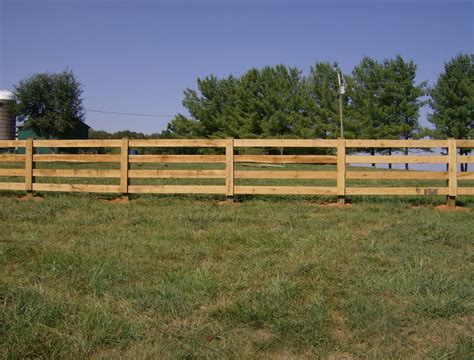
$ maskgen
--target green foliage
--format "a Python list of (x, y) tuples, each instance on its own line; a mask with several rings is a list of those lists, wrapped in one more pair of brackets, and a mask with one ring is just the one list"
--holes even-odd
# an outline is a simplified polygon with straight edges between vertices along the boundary
[(411, 61), (406, 63), (400, 55), (393, 59), (385, 60), (381, 63), (369, 57), (364, 57), (360, 64), (354, 68), (350, 82), (351, 92), (351, 113), (354, 118), (355, 135), (360, 138), (377, 139), (401, 139), (416, 138), (420, 134), (421, 128), (418, 122), (420, 107), (424, 104), (418, 99), (425, 94), (425, 83), (415, 85), (416, 65)]
[(474, 137), (474, 54), (460, 54), (445, 64), (445, 68), (434, 87), (430, 91), (431, 99), (429, 103), (433, 111), (428, 118), (435, 128), (431, 135), (437, 138), (442, 138), (453, 137), (459, 139), (470, 139)]
[[(183, 105), (189, 110), (190, 118), (179, 115), (169, 123), (165, 136), (180, 137), (292, 138), (336, 138), (340, 136), (339, 105), (339, 89), (337, 78), (338, 64), (320, 62), (311, 67), (309, 76), (303, 76), (301, 70), (283, 65), (267, 66), (261, 69), (252, 68), (239, 77), (230, 76), (226, 78), (220, 79), (213, 75), (197, 80), (198, 90), (185, 89)], [(425, 93), (425, 83), (415, 85), (416, 65), (411, 61), (406, 63), (401, 56), (380, 63), (367, 57), (353, 70), (352, 76), (345, 76), (347, 87), (343, 105), (345, 116), (345, 136), (349, 138), (411, 138), (419, 136), (421, 129), (418, 122), (419, 110), (423, 103), (420, 99)]]
[(64, 137), (80, 123), (84, 120), (84, 111), (81, 98), (82, 90), (80, 84), (75, 78), (74, 74), (67, 70), (60, 73), (53, 74), (45, 73), (37, 74), (22, 80), (15, 86), (14, 93), (17, 103), (16, 110), (18, 115), (23, 115), (27, 117), (27, 126), (29, 126), (38, 134), (46, 138), (53, 137)]

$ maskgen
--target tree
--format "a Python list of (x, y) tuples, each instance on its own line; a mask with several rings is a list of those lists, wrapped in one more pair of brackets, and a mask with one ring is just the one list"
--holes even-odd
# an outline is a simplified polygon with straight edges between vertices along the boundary
[[(339, 87), (337, 77), (337, 73), (340, 69), (337, 63), (320, 62), (310, 69), (310, 75), (304, 81), (305, 86), (304, 97), (304, 104), (303, 108), (306, 116), (303, 128), (307, 131), (309, 136), (302, 137), (323, 138), (336, 138), (340, 136), (339, 92)], [(346, 116), (346, 123), (345, 136), (352, 137), (352, 133), (349, 118), (351, 117)], [(347, 107), (349, 96), (344, 96), (344, 107)]]
[[(428, 119), (434, 126), (434, 130), (431, 131), (431, 135), (436, 138), (447, 138), (451, 137), (459, 139), (470, 139), (474, 138), (474, 54), (460, 54), (445, 64), (445, 68), (443, 73), (441, 73), (435, 85), (430, 90), (430, 94), (431, 98), (429, 102), (431, 109), (434, 111), (428, 115)], [(461, 167), (461, 171), (467, 171), (467, 164)], [(462, 153), (468, 153), (471, 149), (464, 149)]]
[(45, 73), (37, 74), (20, 81), (18, 85), (14, 87), (14, 93), (17, 103), (16, 110), (19, 115), (23, 115), (27, 117), (27, 126), (31, 127), (37, 134), (47, 138), (54, 137), (63, 138), (81, 122), (84, 120), (84, 110), (81, 97), (82, 91), (81, 86), (71, 71), (67, 70), (56, 74)]
[(351, 84), (352, 95), (351, 99), (352, 111), (355, 118), (356, 135), (361, 138), (376, 139), (406, 139), (418, 137), (422, 131), (418, 121), (419, 117), (419, 111), (423, 103), (420, 99), (425, 93), (425, 83), (415, 84), (416, 66), (412, 61), (406, 63), (400, 55), (393, 59), (388, 59), (380, 63), (373, 59), (366, 57), (354, 69)]

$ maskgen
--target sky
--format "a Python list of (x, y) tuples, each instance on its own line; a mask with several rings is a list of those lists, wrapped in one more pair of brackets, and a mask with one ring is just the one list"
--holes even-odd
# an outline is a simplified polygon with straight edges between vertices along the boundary
[[(239, 75), (250, 68), (281, 64), (298, 67), (305, 73), (318, 61), (337, 61), (347, 74), (365, 55), (381, 60), (399, 55), (418, 64), (417, 80), (434, 83), (443, 70), (445, 62), (460, 53), (474, 53), (474, 1), (383, 0), (373, 1), (272, 1), (268, 0), (240, 1), (152, 1), (72, 0), (52, 1), (0, 0), (0, 89), (12, 90), (19, 81), (36, 73), (72, 70), (82, 85), (87, 124), (98, 130), (116, 131), (125, 129), (147, 133), (159, 132), (165, 128), (171, 116), (130, 116), (93, 112), (93, 110), (152, 115), (188, 114), (182, 104), (184, 88), (196, 88), (196, 79), (212, 74), (219, 76)], [(421, 121), (426, 125), (426, 110), (422, 110)]]

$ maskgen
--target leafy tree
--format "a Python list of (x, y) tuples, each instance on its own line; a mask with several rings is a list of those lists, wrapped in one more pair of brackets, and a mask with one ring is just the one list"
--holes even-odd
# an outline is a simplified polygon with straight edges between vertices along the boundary
[(274, 67), (267, 66), (260, 70), (251, 69), (241, 77), (237, 103), (237, 112), (242, 129), (241, 135), (246, 136), (251, 133), (255, 137), (294, 137), (302, 121), (303, 116), (302, 109), (302, 80), (301, 71), (296, 68), (288, 68), (282, 64)]
[(16, 111), (19, 115), (23, 115), (27, 117), (27, 126), (31, 127), (36, 133), (46, 138), (52, 137), (65, 138), (72, 129), (84, 120), (84, 110), (81, 97), (82, 91), (81, 87), (71, 71), (62, 71), (64, 72), (54, 74), (44, 73), (34, 75), (26, 79), (20, 81), (18, 85), (14, 87), (14, 92), (17, 103)]
[[(304, 80), (305, 88), (303, 93), (305, 98), (303, 109), (306, 116), (303, 125), (303, 131), (308, 132), (302, 137), (321, 138), (336, 138), (340, 136), (339, 92), (339, 87), (337, 77), (337, 73), (340, 69), (337, 63), (330, 64), (326, 62), (317, 63), (310, 70), (310, 75)], [(352, 137), (352, 132), (347, 111), (345, 111), (345, 126), (345, 136)], [(344, 106), (347, 110), (348, 103), (350, 96), (344, 96)]]
[[(474, 54), (460, 54), (445, 64), (444, 72), (440, 75), (434, 87), (430, 89), (430, 94), (431, 98), (429, 102), (433, 112), (428, 115), (428, 119), (434, 126), (434, 130), (431, 131), (432, 136), (436, 138), (446, 138), (453, 137), (459, 139), (470, 139), (474, 138)], [(467, 164), (463, 164), (462, 170), (467, 172)], [(463, 149), (463, 153), (468, 153), (471, 149)]]
[[(419, 111), (423, 103), (420, 99), (425, 93), (426, 83), (415, 84), (416, 66), (412, 61), (406, 63), (400, 55), (393, 59), (388, 59), (380, 63), (373, 59), (366, 57), (354, 69), (351, 84), (352, 95), (351, 102), (357, 137), (372, 139), (406, 139), (418, 137), (421, 133), (421, 128), (419, 122)], [(373, 155), (374, 149), (370, 149)]]

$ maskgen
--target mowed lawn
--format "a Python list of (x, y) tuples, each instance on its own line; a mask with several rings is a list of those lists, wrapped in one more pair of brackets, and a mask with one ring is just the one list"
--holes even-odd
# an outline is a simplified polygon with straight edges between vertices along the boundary
[(19, 201), (15, 195), (4, 193), (0, 198), (0, 356), (6, 358), (217, 358), (373, 358), (443, 358), (466, 359), (473, 357), (473, 290), (474, 200), (463, 199), (470, 212), (442, 212), (435, 210), (432, 201), (405, 200), (401, 198), (360, 198), (345, 208), (329, 207), (307, 198), (248, 197), (235, 204), (221, 203), (218, 197), (172, 196), (140, 196), (127, 203), (109, 202), (95, 195), (45, 194), (42, 201)]

